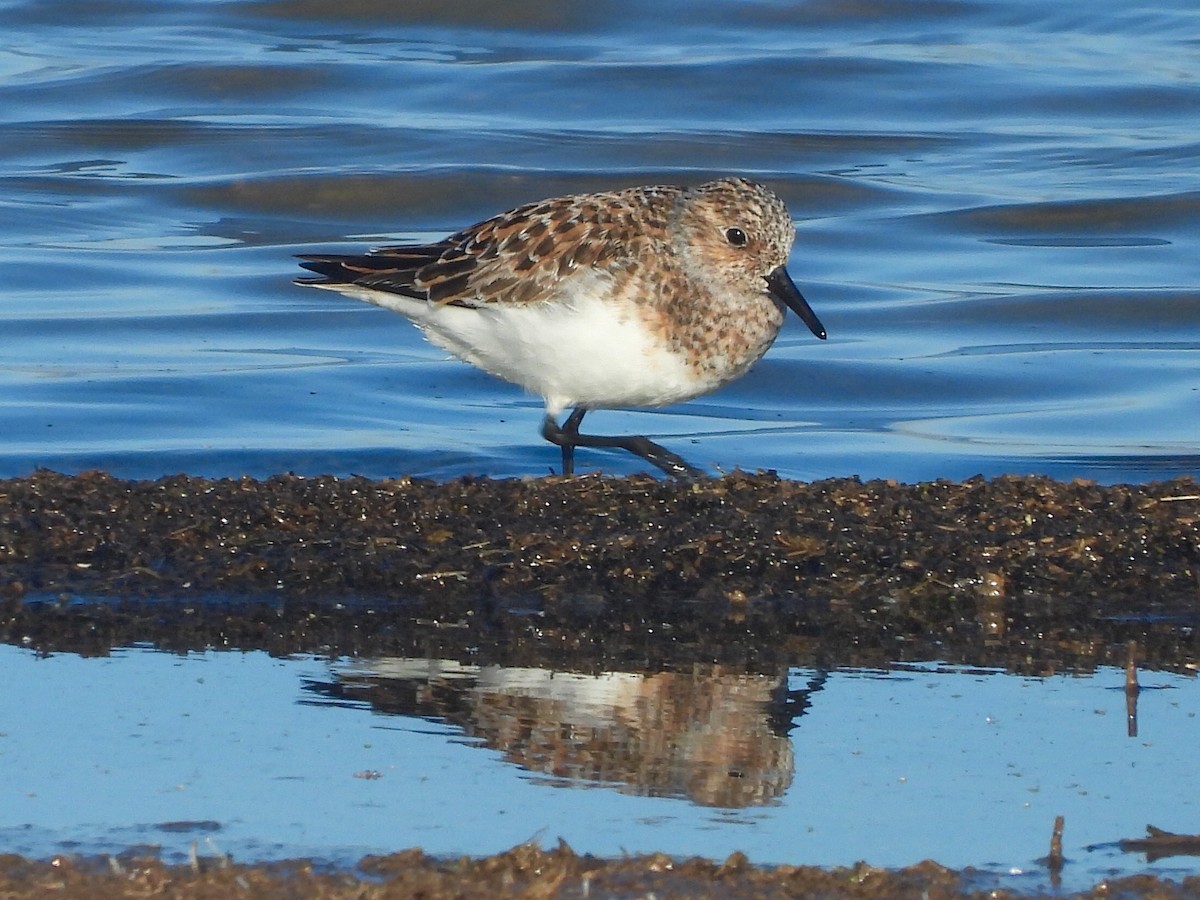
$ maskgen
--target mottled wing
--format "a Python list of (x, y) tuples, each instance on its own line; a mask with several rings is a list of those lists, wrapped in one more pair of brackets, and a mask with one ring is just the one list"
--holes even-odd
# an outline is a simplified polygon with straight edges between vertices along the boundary
[[(455, 247), (447, 241), (436, 244), (381, 248), (364, 255), (300, 255), (302, 267), (316, 273), (319, 277), (297, 278), (298, 284), (317, 285), (353, 284), (424, 300), (434, 299), (421, 273), (441, 268), (447, 273), (443, 280), (449, 281), (451, 272), (457, 267), (453, 263)], [(460, 269), (474, 266), (469, 260), (463, 259), (456, 265)], [(442, 302), (453, 302), (455, 298), (449, 297)], [(443, 257), (450, 255), (450, 260), (443, 262)]]
[(622, 269), (631, 266), (655, 245), (662, 244), (671, 202), (678, 191), (673, 188), (645, 188), (635, 191), (570, 196), (528, 204), (474, 225), (432, 245), (381, 246), (362, 256), (305, 255), (301, 265), (321, 277), (300, 280), (307, 284), (353, 284), (439, 303), (469, 306), (533, 302), (552, 293), (554, 282), (581, 268)]

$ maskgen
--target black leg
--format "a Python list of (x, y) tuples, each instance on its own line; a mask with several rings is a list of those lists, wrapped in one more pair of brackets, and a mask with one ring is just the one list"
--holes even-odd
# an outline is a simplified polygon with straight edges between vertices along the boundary
[(544, 420), (541, 433), (545, 439), (559, 446), (562, 453), (562, 475), (567, 476), (574, 475), (573, 464), (573, 453), (579, 437), (578, 428), (587, 410), (583, 407), (576, 407), (560, 428), (553, 416), (547, 415)]
[(544, 420), (542, 428), (542, 437), (562, 448), (562, 475), (573, 475), (573, 451), (576, 446), (623, 449), (638, 456), (674, 477), (703, 477), (705, 473), (689, 464), (676, 454), (642, 436), (637, 435), (617, 436), (605, 436), (580, 434), (578, 429), (587, 411), (585, 407), (576, 407), (560, 428), (554, 418), (548, 415)]

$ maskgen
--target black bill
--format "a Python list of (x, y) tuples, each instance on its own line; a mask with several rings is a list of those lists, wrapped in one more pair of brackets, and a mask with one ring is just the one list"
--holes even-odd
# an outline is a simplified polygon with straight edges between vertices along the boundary
[(765, 278), (770, 292), (774, 297), (785, 304), (798, 315), (816, 337), (823, 340), (827, 337), (826, 330), (792, 280), (785, 267), (781, 265)]

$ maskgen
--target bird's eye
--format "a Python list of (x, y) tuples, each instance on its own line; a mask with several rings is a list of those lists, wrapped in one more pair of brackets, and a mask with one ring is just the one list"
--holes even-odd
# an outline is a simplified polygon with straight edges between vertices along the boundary
[(747, 235), (742, 229), (735, 227), (731, 227), (726, 230), (725, 237), (730, 244), (737, 247), (741, 247), (746, 245), (748, 241)]

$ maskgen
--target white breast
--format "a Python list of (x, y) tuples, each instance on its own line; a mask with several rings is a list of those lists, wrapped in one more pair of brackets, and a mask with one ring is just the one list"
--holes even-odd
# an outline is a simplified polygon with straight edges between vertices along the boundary
[(344, 294), (399, 312), (420, 326), (430, 341), (460, 358), (544, 398), (548, 414), (556, 415), (569, 407), (660, 406), (698, 396), (718, 386), (701, 381), (685, 359), (648, 329), (631, 304), (614, 301), (605, 282), (607, 275), (572, 278), (569, 293), (544, 302), (516, 304), (493, 303), (478, 307), (441, 305), (354, 285), (328, 285)]

